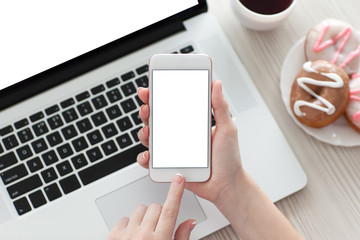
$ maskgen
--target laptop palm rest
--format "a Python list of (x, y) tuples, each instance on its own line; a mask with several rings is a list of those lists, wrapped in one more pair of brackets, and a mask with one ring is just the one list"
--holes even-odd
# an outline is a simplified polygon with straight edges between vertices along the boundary
[(12, 218), (8, 209), (3, 198), (0, 192), (0, 224), (5, 222), (11, 219)]
[[(96, 204), (102, 215), (105, 222), (109, 229), (112, 229), (122, 216), (130, 217), (136, 206), (140, 204), (144, 204), (148, 206), (154, 203), (163, 204), (166, 198), (169, 187), (169, 183), (155, 183), (150, 180), (148, 176), (147, 176), (136, 181), (118, 189), (108, 194), (97, 199)], [(178, 219), (176, 224), (177, 226), (184, 221), (191, 218), (196, 220), (198, 223), (205, 220), (206, 216), (194, 194), (187, 190), (185, 190), (181, 204)]]

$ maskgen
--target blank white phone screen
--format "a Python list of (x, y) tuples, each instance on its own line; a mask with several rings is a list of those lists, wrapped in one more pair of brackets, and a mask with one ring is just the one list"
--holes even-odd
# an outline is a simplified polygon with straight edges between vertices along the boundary
[(209, 115), (209, 70), (153, 70), (152, 89), (152, 148), (153, 168), (204, 168), (208, 167), (208, 151)]

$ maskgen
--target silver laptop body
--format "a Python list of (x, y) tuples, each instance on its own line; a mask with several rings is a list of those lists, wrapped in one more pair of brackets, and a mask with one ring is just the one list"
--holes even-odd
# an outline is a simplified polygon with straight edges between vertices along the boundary
[[(121, 38), (112, 46), (103, 47), (85, 57), (61, 65), (47, 73), (34, 76), (16, 85), (1, 90), (0, 129), (5, 133), (1, 136), (0, 171), (0, 239), (105, 239), (118, 219), (129, 215), (137, 204), (163, 203), (168, 189), (168, 185), (152, 183), (147, 176), (147, 171), (136, 164), (135, 156), (143, 149), (133, 133), (143, 125), (135, 118), (140, 105), (132, 87), (144, 86), (147, 73), (144, 69), (150, 56), (157, 53), (173, 53), (184, 54), (188, 52), (206, 53), (213, 59), (214, 78), (223, 80), (223, 88), (231, 109), (232, 116), (238, 128), (239, 141), (244, 168), (250, 173), (274, 202), (303, 188), (306, 184), (306, 176), (276, 123), (215, 18), (207, 12), (206, 1), (199, 1), (195, 6), (171, 18), (149, 27), (137, 34)], [(199, 223), (191, 234), (191, 239), (199, 239), (229, 224), (213, 204), (186, 191), (183, 198), (178, 223), (189, 218), (195, 218)], [(113, 55), (107, 59), (103, 54)], [(159, 39), (148, 33), (155, 33)], [(44, 115), (34, 116), (40, 112)]]

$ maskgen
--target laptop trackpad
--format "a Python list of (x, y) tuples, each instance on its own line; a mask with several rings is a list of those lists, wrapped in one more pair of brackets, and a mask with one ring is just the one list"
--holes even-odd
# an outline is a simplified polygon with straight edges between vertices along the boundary
[[(111, 230), (119, 220), (120, 218), (125, 216), (130, 217), (132, 212), (138, 204), (144, 204), (148, 206), (153, 203), (157, 203), (163, 205), (164, 201), (165, 201), (170, 184), (168, 183), (155, 183), (150, 180), (148, 176), (147, 176), (116, 190), (96, 200), (96, 204), (100, 211), (109, 229)], [(198, 223), (206, 219), (206, 216), (201, 207), (197, 199), (193, 193), (187, 190), (185, 190), (182, 200), (179, 214), (177, 222), (177, 226), (184, 221), (190, 218), (195, 219)]]

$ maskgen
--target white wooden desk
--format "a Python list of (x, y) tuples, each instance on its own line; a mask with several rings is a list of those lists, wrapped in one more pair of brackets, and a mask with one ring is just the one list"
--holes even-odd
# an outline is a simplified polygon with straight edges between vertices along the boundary
[[(336, 147), (319, 141), (308, 135), (295, 124), (287, 112), (281, 99), (281, 95), (279, 86), (281, 66), (287, 53), (296, 42), (305, 35), (312, 26), (326, 18), (335, 18), (343, 20), (353, 25), (356, 29), (360, 30), (360, 0), (298, 0), (293, 12), (287, 20), (277, 29), (265, 32), (259, 32), (247, 29), (241, 25), (238, 20), (232, 12), (229, 0), (208, 0), (209, 10), (217, 18), (237, 53), (266, 102), (308, 177), (308, 184), (304, 189), (276, 203), (276, 205), (292, 223), (305, 239), (333, 239), (340, 240), (349, 239), (353, 240), (360, 239), (360, 147)], [(208, 240), (238, 239), (232, 228), (228, 226), (204, 238)]]

